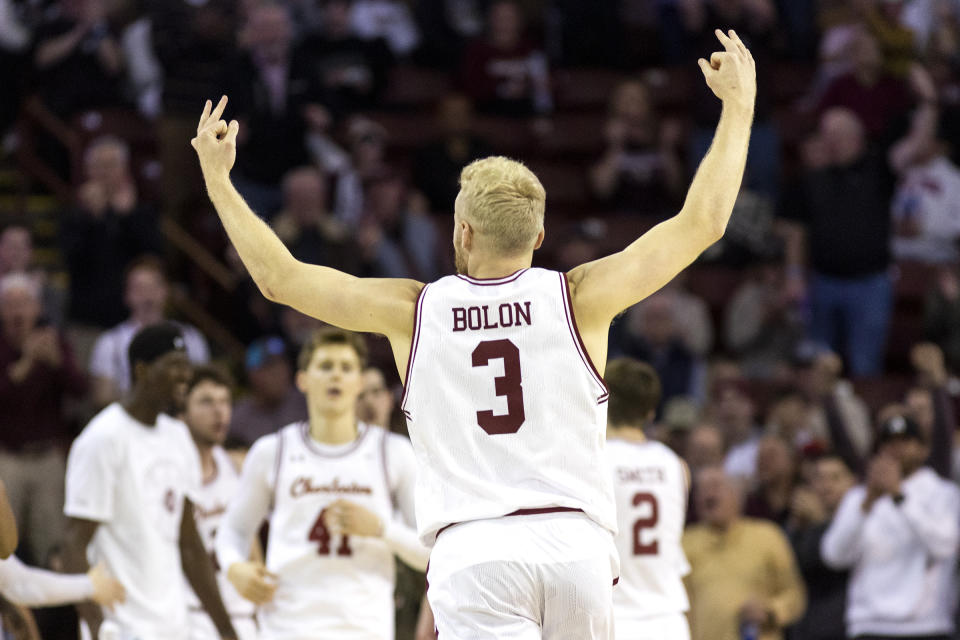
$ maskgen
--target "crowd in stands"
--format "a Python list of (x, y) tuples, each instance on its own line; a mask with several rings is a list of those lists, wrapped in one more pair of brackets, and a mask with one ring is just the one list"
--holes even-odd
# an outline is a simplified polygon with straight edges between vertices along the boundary
[[(689, 542), (692, 619), (737, 621), (762, 597), (776, 600), (767, 638), (840, 639), (848, 634), (950, 636), (955, 599), (927, 613), (896, 582), (928, 558), (937, 594), (955, 590), (960, 506), (950, 489), (960, 478), (956, 413), (960, 398), (960, 1), (940, 0), (0, 0), (0, 470), (24, 535), (21, 553), (38, 565), (57, 565), (66, 448), (92, 412), (121, 397), (130, 383), (125, 350), (137, 329), (169, 317), (179, 323), (193, 361), (227, 361), (243, 381), (229, 441), (239, 448), (307, 414), (303, 397), (294, 389), (292, 355), (318, 322), (265, 300), (239, 262), (207, 200), (190, 141), (205, 100), (229, 95), (227, 117), (241, 122), (234, 184), (299, 259), (364, 276), (433, 279), (452, 272), (452, 213), (460, 168), (475, 158), (498, 153), (522, 159), (539, 175), (547, 191), (547, 240), (534, 265), (564, 270), (619, 249), (678, 209), (721, 110), (700, 77), (695, 60), (714, 49), (713, 27), (735, 28), (756, 57), (759, 91), (746, 177), (725, 237), (673, 283), (622, 315), (611, 328), (610, 354), (647, 360), (659, 373), (665, 393), (653, 434), (685, 457), (694, 477)], [(405, 431), (391, 402), (401, 391), (386, 340), (370, 336), (372, 362), (362, 413), (372, 422)], [(30, 198), (54, 199), (54, 222), (31, 212)], [(898, 610), (900, 628), (873, 624), (887, 602)], [(918, 504), (902, 524), (892, 499)], [(853, 495), (878, 507), (858, 514)], [(892, 532), (884, 543), (858, 530)], [(891, 585), (887, 601), (877, 593), (877, 581)], [(775, 523), (773, 534), (754, 519)]]

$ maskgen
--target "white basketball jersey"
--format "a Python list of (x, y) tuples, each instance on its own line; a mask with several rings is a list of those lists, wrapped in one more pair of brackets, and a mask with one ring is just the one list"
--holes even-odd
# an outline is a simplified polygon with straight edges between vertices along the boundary
[[(237, 493), (240, 482), (240, 475), (229, 455), (221, 446), (215, 446), (212, 451), (216, 467), (216, 476), (210, 481), (202, 484), (192, 497), (194, 504), (194, 516), (199, 534), (216, 567), (218, 584), (223, 602), (228, 613), (235, 618), (252, 617), (255, 608), (252, 603), (240, 596), (217, 564), (214, 552), (214, 542), (217, 528), (229, 503)], [(189, 589), (191, 611), (201, 608), (199, 600), (193, 591)]]
[(360, 423), (357, 439), (347, 445), (335, 446), (323, 445), (310, 438), (306, 422), (284, 427), (278, 434), (277, 473), (266, 560), (267, 569), (281, 577), (273, 602), (261, 607), (258, 615), (262, 637), (274, 640), (391, 640), (394, 636), (394, 602), (395, 566), (394, 555), (385, 542), (375, 538), (334, 535), (327, 530), (321, 517), (326, 507), (336, 500), (345, 499), (369, 509), (386, 522), (391, 518), (393, 510), (386, 469), (385, 449), (388, 433), (383, 429)]
[(680, 458), (665, 445), (655, 441), (639, 442), (611, 439), (607, 444), (607, 453), (613, 478), (619, 531), (616, 542), (620, 558), (620, 581), (614, 592), (615, 620), (633, 620), (684, 612), (690, 607), (682, 579), (691, 570), (680, 543), (685, 525), (688, 489), (686, 476)]
[(559, 272), (530, 267), (502, 279), (480, 280), (461, 275), (445, 277), (424, 287), (420, 295), (402, 405), (420, 467), (415, 501), (418, 530), (424, 544), (432, 544), (438, 530), (452, 523), (500, 517), (516, 511), (557, 507), (582, 510), (601, 526), (615, 532), (616, 523), (611, 482), (604, 458), (607, 390), (584, 348), (575, 325), (566, 277)]

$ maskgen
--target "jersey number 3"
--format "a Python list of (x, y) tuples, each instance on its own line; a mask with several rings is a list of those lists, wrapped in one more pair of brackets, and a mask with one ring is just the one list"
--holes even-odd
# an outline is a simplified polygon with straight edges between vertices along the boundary
[(640, 492), (633, 495), (632, 504), (635, 508), (643, 504), (648, 504), (650, 508), (649, 516), (638, 519), (633, 526), (633, 555), (656, 555), (659, 550), (658, 540), (654, 540), (648, 543), (641, 543), (642, 531), (656, 526), (659, 520), (658, 503), (656, 496), (648, 492)]
[(525, 421), (524, 404), (519, 350), (514, 343), (507, 339), (481, 341), (472, 353), (472, 367), (487, 366), (491, 360), (502, 359), (504, 368), (504, 375), (495, 378), (495, 395), (507, 397), (507, 414), (496, 415), (490, 410), (476, 411), (478, 425), (489, 435), (509, 434), (516, 433)]

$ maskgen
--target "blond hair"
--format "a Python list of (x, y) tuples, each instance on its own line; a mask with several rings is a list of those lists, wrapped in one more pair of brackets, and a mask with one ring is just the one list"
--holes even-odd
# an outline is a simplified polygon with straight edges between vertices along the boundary
[(543, 228), (545, 204), (545, 190), (536, 175), (521, 163), (501, 156), (494, 156), (474, 161), (462, 170), (460, 178), (461, 198), (464, 208), (464, 216), (478, 234), (483, 236), (493, 250), (502, 255), (517, 255), (531, 250), (539, 233)]

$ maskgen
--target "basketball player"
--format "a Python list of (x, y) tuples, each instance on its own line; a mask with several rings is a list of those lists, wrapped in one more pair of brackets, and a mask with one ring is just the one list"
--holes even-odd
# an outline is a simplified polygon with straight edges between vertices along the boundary
[(206, 104), (194, 140), (208, 192), (241, 259), (265, 296), (335, 326), (387, 335), (406, 389), (402, 404), (418, 461), (417, 522), (422, 541), (432, 545), (429, 595), (440, 637), (554, 638), (612, 638), (612, 584), (618, 576), (613, 536), (617, 524), (612, 488), (603, 457), (607, 394), (601, 374), (590, 362), (606, 362), (608, 326), (615, 316), (663, 286), (723, 234), (741, 184), (750, 133), (756, 89), (753, 58), (736, 34), (716, 32), (724, 50), (698, 62), (709, 86), (724, 104), (712, 147), (703, 160), (680, 212), (647, 232), (621, 252), (562, 273), (530, 268), (533, 252), (542, 244), (545, 193), (538, 179), (519, 162), (489, 157), (465, 167), (454, 207), (454, 244), (458, 274), (427, 285), (406, 279), (360, 279), (329, 268), (298, 262), (232, 186), (228, 175), (235, 160), (238, 123), (221, 120), (227, 101)]
[(211, 563), (195, 526), (192, 502), (188, 497), (200, 483), (200, 461), (185, 424), (166, 415), (181, 411), (192, 369), (179, 328), (168, 322), (141, 329), (132, 340), (128, 351), (133, 386), (125, 402), (111, 404), (95, 416), (72, 445), (67, 461), (65, 513), (69, 518), (66, 565), (71, 572), (87, 571), (87, 557), (103, 562), (125, 587), (126, 601), (103, 613), (96, 605), (77, 606), (94, 639), (98, 637), (101, 624), (121, 640), (186, 640), (188, 636), (188, 609), (184, 575), (212, 617), (222, 638), (237, 639), (222, 603)]
[[(240, 594), (259, 605), (260, 637), (266, 640), (391, 640), (394, 636), (395, 554), (412, 567), (422, 571), (427, 565), (428, 550), (418, 541), (414, 525), (413, 495), (417, 470), (412, 450), (406, 438), (356, 420), (357, 399), (362, 390), (366, 348), (360, 335), (329, 328), (316, 332), (300, 352), (296, 384), (307, 396), (309, 422), (292, 424), (255, 442), (245, 462), (240, 486), (219, 528), (215, 544), (220, 565)], [(249, 547), (265, 517), (270, 525), (265, 564), (247, 559)]]
[(624, 640), (689, 640), (690, 635), (685, 613), (689, 605), (682, 579), (690, 570), (681, 543), (685, 521), (689, 486), (689, 472), (684, 462), (666, 445), (646, 438), (643, 428), (652, 422), (661, 397), (661, 386), (657, 374), (649, 365), (628, 359), (618, 359), (608, 363), (605, 379), (610, 393), (608, 414), (607, 455), (612, 473), (617, 510), (618, 530), (616, 541), (620, 559), (620, 581), (613, 597), (616, 638)]
[[(216, 532), (229, 503), (239, 490), (240, 475), (231, 457), (223, 447), (230, 425), (232, 410), (232, 383), (227, 374), (216, 367), (206, 365), (196, 367), (188, 387), (185, 407), (182, 418), (189, 430), (200, 457), (202, 485), (192, 493), (197, 529), (216, 570), (220, 593), (239, 640), (254, 640), (257, 636), (253, 604), (239, 595), (216, 564), (214, 553), (214, 541)], [(215, 640), (219, 637), (213, 622), (191, 589), (189, 593), (189, 616), (190, 640)]]

